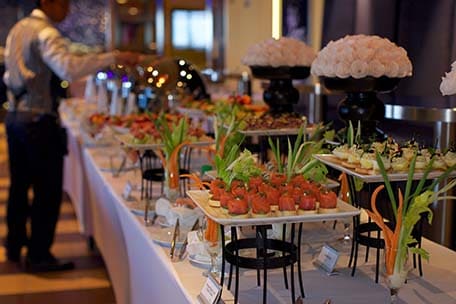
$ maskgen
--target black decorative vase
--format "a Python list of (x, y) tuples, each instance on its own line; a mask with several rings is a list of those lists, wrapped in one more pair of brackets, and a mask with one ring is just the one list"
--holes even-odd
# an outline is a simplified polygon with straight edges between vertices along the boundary
[(257, 78), (270, 80), (270, 84), (263, 94), (263, 100), (270, 108), (269, 112), (273, 114), (293, 112), (293, 105), (299, 101), (299, 91), (293, 87), (292, 80), (295, 79), (306, 79), (310, 74), (310, 67), (299, 66), (293, 67), (283, 66), (279, 67), (261, 66), (251, 66), (252, 75)]
[(348, 121), (352, 121), (353, 126), (356, 127), (359, 120), (361, 124), (361, 135), (363, 142), (373, 138), (377, 140), (381, 140), (385, 139), (385, 134), (378, 127), (378, 123), (384, 119), (385, 111), (385, 107), (382, 101), (377, 97), (377, 93), (384, 93), (392, 91), (397, 85), (401, 78), (394, 78), (382, 77), (376, 78), (368, 76), (363, 78), (357, 79), (351, 77), (347, 78), (337, 78), (321, 77), (321, 81), (327, 89), (337, 91), (344, 91), (347, 96), (338, 103), (338, 113), (340, 118), (348, 125)]

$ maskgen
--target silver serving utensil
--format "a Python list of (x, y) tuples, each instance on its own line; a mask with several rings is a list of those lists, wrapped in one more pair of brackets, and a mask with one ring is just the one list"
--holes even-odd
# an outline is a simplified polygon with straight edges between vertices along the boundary
[[(187, 235), (180, 249), (179, 255), (178, 258), (181, 259), (185, 253), (188, 242), (188, 237)], [(199, 227), (199, 219), (196, 219), (190, 231), (193, 231), (198, 229)]]
[(113, 158), (111, 154), (109, 157), (109, 159), (110, 171), (113, 172), (114, 172)]
[(179, 235), (179, 225), (180, 227), (179, 221), (179, 217), (176, 221), (176, 223), (172, 239), (170, 253), (170, 258), (172, 259), (174, 258), (174, 254), (176, 245), (177, 239)]
[(122, 156), (122, 160), (120, 165), (119, 168), (115, 171), (113, 171), (113, 177), (118, 177), (125, 166), (126, 164), (127, 158), (124, 154), (124, 156)]
[(152, 221), (149, 220), (149, 214), (150, 204), (151, 202), (149, 198), (146, 198), (145, 201), (145, 207), (144, 222), (146, 226), (149, 226), (154, 224), (157, 214), (155, 212)]
[(155, 222), (158, 217), (158, 214), (155, 212), (152, 219), (150, 223), (150, 225), (154, 225)]

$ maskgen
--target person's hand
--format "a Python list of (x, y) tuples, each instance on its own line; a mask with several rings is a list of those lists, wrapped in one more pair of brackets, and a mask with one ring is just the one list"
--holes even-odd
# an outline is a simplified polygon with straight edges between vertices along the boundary
[(127, 52), (116, 52), (115, 55), (115, 62), (116, 64), (127, 65), (136, 65), (139, 61), (140, 57), (140, 53), (125, 51)]

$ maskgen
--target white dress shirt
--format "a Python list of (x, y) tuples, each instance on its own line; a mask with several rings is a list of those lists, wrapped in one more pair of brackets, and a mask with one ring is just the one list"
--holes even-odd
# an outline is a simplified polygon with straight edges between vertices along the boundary
[(7, 38), (5, 53), (5, 67), (4, 82), (14, 94), (18, 94), (24, 87), (27, 91), (27, 95), (20, 104), (22, 109), (39, 109), (43, 112), (52, 111), (50, 99), (50, 88), (49, 83), (52, 71), (63, 80), (73, 81), (97, 71), (115, 62), (114, 52), (98, 54), (90, 54), (79, 56), (69, 52), (69, 43), (58, 31), (42, 10), (34, 9), (30, 16), (19, 21), (12, 29)]

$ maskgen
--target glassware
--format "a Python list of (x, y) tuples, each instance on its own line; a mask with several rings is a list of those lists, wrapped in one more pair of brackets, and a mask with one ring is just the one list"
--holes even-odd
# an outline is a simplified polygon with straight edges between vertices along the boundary
[[(343, 236), (340, 237), (336, 240), (341, 241), (341, 242), (344, 247), (347, 246), (351, 245), (352, 241), (352, 238), (350, 230), (351, 223), (353, 219), (350, 216), (349, 218), (345, 218), (341, 219), (343, 226)], [(340, 193), (339, 194), (338, 198), (344, 201), (349, 201), (348, 199), (344, 199), (344, 198), (344, 194)], [(348, 198), (349, 193), (345, 194)]]
[(217, 263), (217, 259), (221, 251), (221, 243), (217, 232), (217, 238), (215, 241), (207, 238), (208, 234), (206, 230), (208, 229), (208, 221), (207, 217), (204, 217), (202, 224), (200, 227), (199, 235), (201, 239), (204, 243), (204, 247), (206, 251), (210, 258), (210, 268), (202, 274), (205, 276), (211, 275), (216, 278), (220, 277), (221, 273)]
[(350, 245), (351, 243), (351, 238), (350, 227), (350, 223), (352, 220), (352, 218), (344, 218), (343, 220), (344, 234), (342, 238), (342, 241), (344, 245)]
[[(393, 304), (394, 303), (398, 303), (398, 297), (399, 291), (406, 282), (408, 273), (411, 268), (408, 256), (408, 249), (407, 252), (407, 258), (403, 261), (402, 265), (394, 265), (394, 269), (392, 274), (387, 274), (385, 265), (382, 266), (382, 271), (386, 286), (389, 290), (389, 303)], [(383, 258), (385, 261), (385, 253), (388, 249), (384, 248), (383, 253), (384, 257)], [(397, 264), (397, 258), (396, 261)]]
[(211, 275), (215, 275), (217, 277), (220, 275), (220, 271), (217, 264), (217, 259), (220, 252), (220, 243), (219, 241), (215, 242), (210, 242), (206, 240), (205, 243), (205, 247), (210, 257), (210, 267), (209, 272)]

